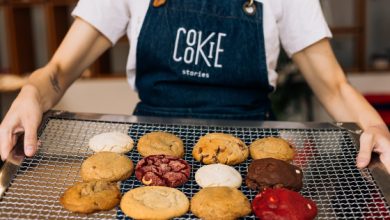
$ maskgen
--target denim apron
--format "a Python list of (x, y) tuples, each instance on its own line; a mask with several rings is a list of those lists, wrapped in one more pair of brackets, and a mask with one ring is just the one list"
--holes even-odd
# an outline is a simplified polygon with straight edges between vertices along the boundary
[(255, 13), (246, 13), (244, 6), (249, 0), (166, 0), (162, 6), (156, 7), (151, 2), (140, 33), (137, 47), (136, 84), (141, 102), (137, 106), (134, 112), (135, 115), (151, 116), (181, 117), (223, 119), (260, 120), (270, 119), (270, 101), (267, 95), (274, 89), (269, 85), (266, 62), (263, 29), (263, 12), (262, 3), (254, 2), (256, 9)]

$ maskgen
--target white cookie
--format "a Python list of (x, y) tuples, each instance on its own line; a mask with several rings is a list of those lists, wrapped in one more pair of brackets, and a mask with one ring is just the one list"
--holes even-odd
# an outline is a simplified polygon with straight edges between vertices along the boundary
[(106, 151), (118, 153), (126, 153), (132, 150), (134, 143), (133, 139), (126, 134), (119, 132), (106, 132), (108, 133), (103, 133), (96, 135), (89, 140), (89, 148), (95, 152), (99, 152)]
[(195, 179), (198, 185), (203, 188), (208, 187), (225, 186), (229, 187), (238, 188), (240, 187), (242, 182), (242, 178), (240, 174), (237, 170), (230, 166), (222, 164), (211, 164), (200, 167), (195, 174)]

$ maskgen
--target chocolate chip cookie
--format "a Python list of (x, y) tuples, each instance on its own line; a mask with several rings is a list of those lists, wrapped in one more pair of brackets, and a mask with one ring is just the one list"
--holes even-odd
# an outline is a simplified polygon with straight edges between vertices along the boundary
[(242, 140), (229, 134), (219, 133), (210, 133), (201, 137), (196, 144), (193, 149), (192, 154), (196, 160), (206, 164), (220, 163), (230, 165), (235, 165), (240, 163), (246, 160), (249, 154), (248, 148)]

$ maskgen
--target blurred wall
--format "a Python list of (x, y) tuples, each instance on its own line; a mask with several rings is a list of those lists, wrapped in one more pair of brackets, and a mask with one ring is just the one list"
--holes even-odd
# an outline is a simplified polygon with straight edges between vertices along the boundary
[[(43, 11), (44, 10), (40, 5), (32, 7), (32, 13), (33, 33), (33, 38), (35, 49), (35, 63), (37, 67), (41, 67), (47, 63), (50, 58), (48, 53), (47, 40), (47, 34), (45, 18)], [(115, 73), (122, 73), (123, 76), (125, 72), (126, 63), (129, 50), (129, 45), (126, 43), (118, 43), (118, 46), (115, 46), (111, 51), (111, 55), (112, 71)], [(5, 22), (4, 9), (0, 9), (0, 73), (3, 71), (1, 70), (10, 68), (6, 65), (8, 62), (6, 47), (5, 29)]]
[(131, 115), (135, 106), (139, 100), (137, 93), (131, 90), (125, 78), (95, 79), (91, 79), (85, 80), (81, 79), (76, 81), (69, 89), (61, 100), (53, 109), (62, 110), (76, 112), (96, 113), (119, 114)]
[(0, 72), (5, 63), (8, 63), (8, 61), (6, 53), (6, 43), (5, 34), (4, 34), (6, 30), (5, 31), (4, 9), (3, 11), (0, 7)]
[[(376, 73), (372, 72), (367, 74), (348, 74), (348, 81), (360, 92), (364, 95), (386, 94), (390, 94), (390, 88), (389, 84), (390, 80), (390, 72), (386, 73), (387, 74), (381, 73)], [(335, 120), (330, 118), (324, 109), (315, 97), (313, 95), (313, 107), (314, 121), (330, 122)]]
[(32, 23), (35, 24), (33, 30), (33, 34), (34, 40), (33, 38), (35, 49), (35, 62), (37, 66), (37, 67), (41, 67), (45, 65), (49, 59), (48, 56), (47, 38), (47, 34), (45, 26), (45, 20), (44, 13), (42, 13), (42, 9), (39, 7), (34, 7), (32, 11)]
[(390, 0), (369, 0), (367, 5), (368, 15), (367, 37), (368, 41), (367, 59), (369, 59), (369, 56), (375, 53), (388, 53), (390, 58)]

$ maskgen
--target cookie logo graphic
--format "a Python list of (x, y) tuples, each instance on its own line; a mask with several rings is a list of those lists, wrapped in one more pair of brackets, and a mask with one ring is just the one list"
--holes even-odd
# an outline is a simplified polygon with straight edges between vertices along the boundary
[(223, 38), (227, 36), (225, 33), (219, 33), (213, 32), (209, 34), (205, 34), (201, 31), (199, 31), (192, 29), (188, 30), (182, 27), (179, 27), (176, 33), (175, 45), (173, 55), (173, 60), (176, 62), (184, 62), (187, 64), (192, 64), (197, 65), (201, 62), (204, 62), (208, 67), (221, 68), (224, 66), (219, 63), (220, 54), (224, 52), (222, 45)]

